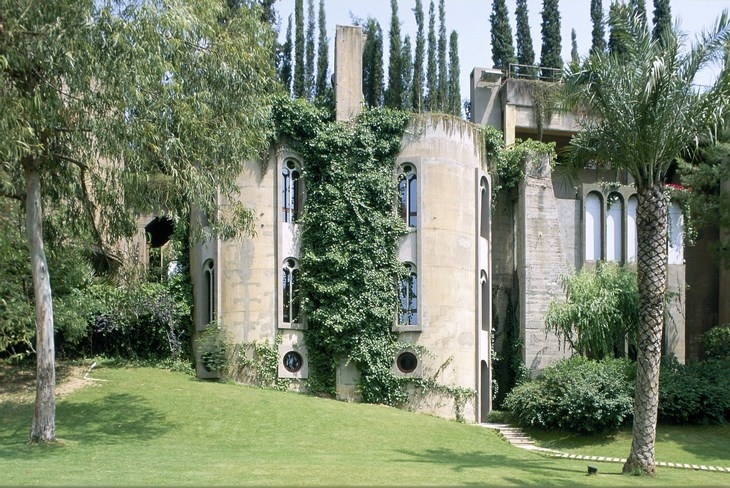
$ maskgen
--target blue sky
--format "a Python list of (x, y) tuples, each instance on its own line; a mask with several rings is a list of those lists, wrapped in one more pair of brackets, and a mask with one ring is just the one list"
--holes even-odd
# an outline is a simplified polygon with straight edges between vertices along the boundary
[[(469, 75), (474, 67), (492, 67), (489, 18), (492, 8), (492, 0), (445, 0), (447, 36), (455, 29), (459, 36), (459, 53), (461, 65), (461, 98), (469, 97)], [(390, 19), (390, 0), (324, 0), (330, 48), (334, 45), (335, 25), (351, 25), (352, 15), (364, 19), (371, 16), (379, 20), (384, 32), (386, 54)], [(590, 0), (559, 0), (561, 16), (562, 56), (565, 61), (570, 58), (571, 28), (576, 30), (578, 49), (581, 56), (586, 55), (591, 44)], [(672, 17), (679, 21), (681, 29), (689, 35), (689, 41), (694, 40), (695, 34), (712, 25), (723, 9), (730, 8), (730, 0), (671, 0)], [(528, 0), (528, 8), (533, 44), (537, 61), (540, 57), (541, 37), (540, 31), (542, 0)], [(416, 0), (398, 0), (399, 16), (401, 23), (401, 35), (410, 34), (414, 46), (416, 27), (412, 10)], [(289, 14), (293, 14), (294, 0), (278, 0), (275, 5), (281, 18), (280, 35), (283, 41)], [(506, 0), (514, 36), (515, 30), (515, 0)], [(716, 74), (718, 69), (703, 71), (699, 84), (708, 84)], [(428, 10), (429, 0), (423, 0), (426, 30), (428, 26)], [(648, 14), (651, 19), (653, 8), (653, 0), (646, 0)], [(602, 3), (606, 14), (612, 0), (603, 0)], [(436, 11), (436, 28), (438, 31), (438, 0), (434, 0)], [(304, 0), (306, 25), (307, 6), (308, 0)], [(316, 12), (320, 0), (314, 0)], [(334, 59), (330, 54), (330, 71)]]

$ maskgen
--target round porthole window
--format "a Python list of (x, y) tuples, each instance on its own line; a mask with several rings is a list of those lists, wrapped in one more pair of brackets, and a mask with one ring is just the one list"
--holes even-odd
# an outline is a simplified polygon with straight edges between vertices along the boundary
[(411, 373), (417, 368), (418, 364), (418, 359), (416, 355), (412, 352), (407, 351), (399, 354), (396, 360), (396, 364), (398, 369), (403, 373)]
[(298, 352), (294, 351), (289, 351), (284, 355), (283, 360), (283, 365), (285, 369), (289, 372), (294, 373), (298, 372), (303, 366), (303, 358)]

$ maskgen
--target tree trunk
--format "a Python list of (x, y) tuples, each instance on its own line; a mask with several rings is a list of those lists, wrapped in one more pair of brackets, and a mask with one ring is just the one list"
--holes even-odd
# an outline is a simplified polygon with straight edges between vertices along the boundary
[(25, 165), (26, 194), (25, 201), (26, 225), (33, 277), (36, 320), (36, 349), (37, 363), (35, 408), (29, 442), (55, 442), (55, 365), (54, 332), (52, 299), (50, 281), (43, 241), (40, 174), (36, 167), (31, 163)]
[(661, 183), (638, 189), (637, 222), (638, 254), (637, 268), (639, 299), (639, 310), (637, 371), (631, 453), (623, 467), (623, 473), (635, 473), (639, 471), (649, 475), (654, 475), (656, 471), (655, 458), (655, 445), (659, 390), (659, 380), (667, 271), (667, 205)]

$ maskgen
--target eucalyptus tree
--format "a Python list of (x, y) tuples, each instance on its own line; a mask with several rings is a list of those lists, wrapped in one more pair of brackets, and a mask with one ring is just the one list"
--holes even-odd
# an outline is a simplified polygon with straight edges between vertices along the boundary
[(135, 215), (148, 212), (163, 213), (175, 221), (185, 217), (194, 205), (208, 214), (211, 225), (229, 237), (235, 229), (252, 229), (252, 213), (231, 202), (229, 226), (222, 225), (212, 197), (217, 192), (234, 202), (236, 176), (241, 172), (243, 159), (260, 156), (269, 135), (269, 98), (277, 89), (271, 54), (275, 36), (270, 26), (260, 20), (260, 9), (249, 4), (233, 10), (218, 0), (200, 0), (192, 4), (178, 0), (123, 4), (110, 0), (63, 0), (39, 3), (33, 0), (0, 0), (0, 151), (0, 196), (20, 201), (25, 209), (25, 225), (33, 280), (36, 332), (37, 383), (34, 415), (29, 438), (32, 443), (55, 440), (55, 377), (54, 314), (50, 275), (44, 244), (43, 217), (49, 209), (65, 210), (67, 228), (78, 226), (91, 231), (97, 242), (97, 252), (104, 253), (115, 241), (136, 231)]
[(701, 137), (713, 137), (716, 127), (720, 124), (730, 98), (730, 72), (726, 65), (712, 86), (705, 91), (692, 86), (700, 70), (720, 57), (730, 38), (730, 24), (725, 10), (712, 28), (704, 32), (686, 50), (677, 31), (667, 30), (656, 41), (631, 9), (625, 9), (622, 16), (615, 18), (616, 25), (626, 31), (627, 50), (621, 58), (607, 53), (594, 53), (581, 68), (568, 67), (564, 75), (567, 100), (587, 115), (581, 122), (584, 129), (573, 138), (569, 160), (580, 166), (591, 160), (628, 172), (633, 178), (638, 198), (637, 217), (639, 314), (636, 388), (631, 452), (623, 468), (626, 473), (639, 471), (655, 474), (655, 450), (659, 373), (667, 275), (667, 203), (662, 180), (673, 161)]

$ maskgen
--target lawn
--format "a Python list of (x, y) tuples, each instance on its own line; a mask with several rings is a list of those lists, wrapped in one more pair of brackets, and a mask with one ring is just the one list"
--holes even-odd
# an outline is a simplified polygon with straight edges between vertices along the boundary
[[(57, 404), (57, 435), (60, 442), (50, 446), (30, 446), (26, 444), (33, 408), (31, 399), (4, 396), (0, 408), (0, 484), (9, 485), (455, 485), (474, 484), (503, 485), (590, 485), (602, 486), (730, 485), (730, 473), (707, 473), (675, 469), (661, 469), (656, 478), (640, 478), (620, 475), (621, 464), (598, 463), (598, 476), (586, 476), (586, 462), (555, 459), (513, 447), (489, 429), (381, 406), (352, 404), (291, 393), (256, 389), (237, 385), (198, 380), (184, 374), (151, 368), (123, 368), (99, 367), (90, 375), (100, 380), (66, 395)], [(699, 431), (701, 444), (711, 441), (713, 431)], [(729, 452), (725, 436), (724, 453)], [(693, 452), (700, 459), (700, 447)]]

